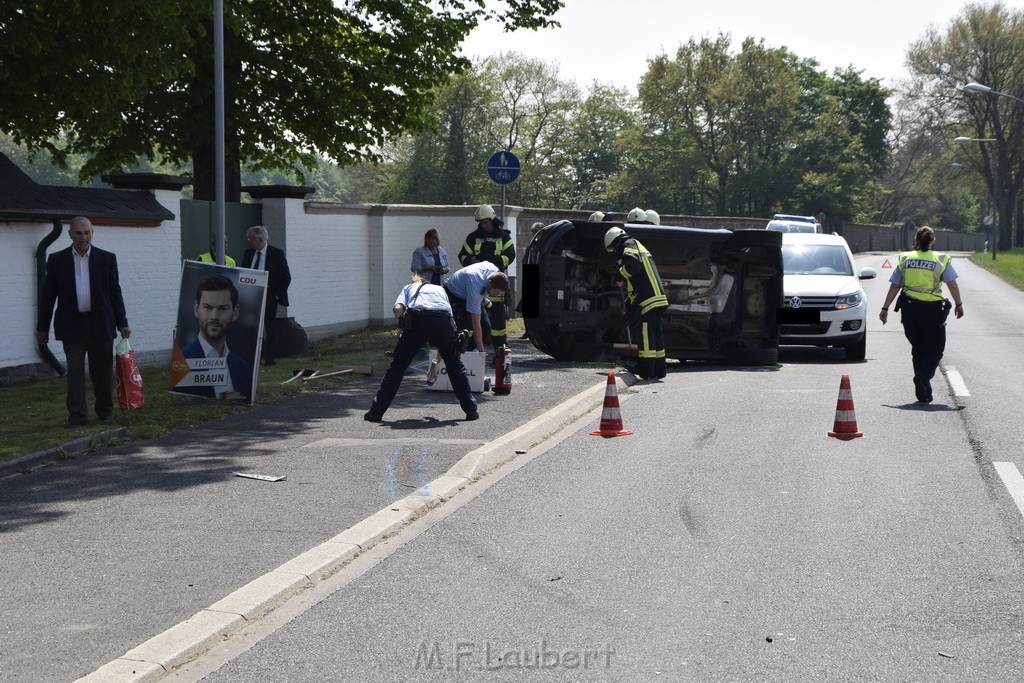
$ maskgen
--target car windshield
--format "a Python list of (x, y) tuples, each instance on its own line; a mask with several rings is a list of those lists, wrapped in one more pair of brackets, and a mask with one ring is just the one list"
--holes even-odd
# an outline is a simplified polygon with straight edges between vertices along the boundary
[(811, 274), (853, 276), (853, 269), (845, 249), (839, 245), (784, 244), (782, 250), (784, 269), (784, 274)]

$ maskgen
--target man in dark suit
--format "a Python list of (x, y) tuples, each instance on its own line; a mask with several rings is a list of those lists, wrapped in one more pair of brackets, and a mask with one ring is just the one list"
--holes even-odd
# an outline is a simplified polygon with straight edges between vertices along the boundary
[(194, 315), (198, 319), (200, 332), (198, 337), (182, 349), (182, 355), (187, 359), (226, 358), (229, 384), (213, 386), (176, 387), (173, 391), (212, 398), (235, 392), (242, 394), (247, 400), (251, 400), (253, 368), (245, 359), (230, 350), (227, 345), (227, 333), (230, 326), (237, 318), (239, 313), (237, 288), (231, 280), (221, 275), (208, 275), (198, 281), (194, 305)]
[(287, 291), (291, 281), (290, 271), (284, 251), (268, 244), (269, 236), (266, 226), (258, 225), (248, 229), (246, 238), (249, 246), (244, 253), (241, 267), (267, 271), (268, 275), (268, 283), (264, 322), (263, 354), (267, 366), (276, 365), (277, 340), (277, 331), (276, 318), (278, 305), (287, 307), (289, 304)]
[(48, 342), (51, 316), (56, 339), (62, 342), (68, 366), (67, 391), (68, 427), (86, 425), (88, 415), (85, 368), (87, 359), (95, 400), (95, 412), (102, 423), (113, 419), (113, 342), (118, 330), (125, 340), (130, 334), (119, 278), (116, 255), (91, 245), (94, 233), (90, 219), (76, 216), (70, 223), (69, 235), (73, 245), (48, 256), (42, 296), (39, 303), (36, 335), (38, 344), (42, 346)]

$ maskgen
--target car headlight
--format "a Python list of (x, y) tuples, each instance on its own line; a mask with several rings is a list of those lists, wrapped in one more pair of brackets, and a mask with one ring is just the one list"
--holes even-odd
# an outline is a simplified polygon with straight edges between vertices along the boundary
[(841, 296), (837, 298), (835, 306), (836, 310), (841, 310), (854, 307), (860, 304), (863, 300), (863, 295), (860, 291), (846, 296)]

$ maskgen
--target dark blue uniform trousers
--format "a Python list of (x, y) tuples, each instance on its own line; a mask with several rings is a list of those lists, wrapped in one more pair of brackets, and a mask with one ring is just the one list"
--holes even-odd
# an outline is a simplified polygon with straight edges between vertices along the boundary
[(477, 412), (477, 402), (471, 391), (465, 367), (462, 362), (458, 347), (453, 319), (443, 312), (432, 312), (417, 314), (411, 311), (406, 311), (406, 328), (402, 333), (393, 352), (392, 362), (386, 371), (370, 410), (372, 414), (381, 415), (388, 409), (400, 386), (406, 370), (419, 350), (428, 343), (437, 348), (439, 355), (445, 362), (448, 378), (464, 412), (468, 415)]
[(906, 301), (901, 304), (901, 320), (905, 335), (912, 347), (912, 359), (915, 376), (929, 381), (933, 378), (943, 355), (946, 341), (946, 331), (945, 322), (949, 312), (944, 306), (944, 302), (928, 302)]

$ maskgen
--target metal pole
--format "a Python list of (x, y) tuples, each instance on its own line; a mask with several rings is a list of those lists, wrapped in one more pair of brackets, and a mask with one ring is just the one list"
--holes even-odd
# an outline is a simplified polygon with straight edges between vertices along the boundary
[(502, 184), (501, 189), (501, 207), (500, 216), (503, 226), (505, 222), (505, 215), (506, 193), (506, 186)]
[(223, 0), (214, 0), (214, 91), (215, 125), (215, 193), (214, 238), (216, 262), (222, 266), (225, 262), (225, 135), (224, 70), (223, 11)]

